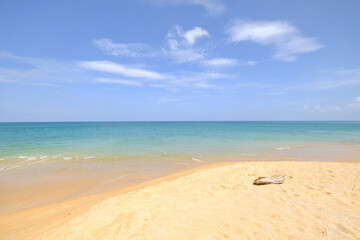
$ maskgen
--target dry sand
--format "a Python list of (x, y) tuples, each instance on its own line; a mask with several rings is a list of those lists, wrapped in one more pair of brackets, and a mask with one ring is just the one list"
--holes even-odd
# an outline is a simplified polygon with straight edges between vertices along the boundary
[[(0, 216), (0, 239), (168, 239), (337, 239), (360, 239), (360, 163), (356, 162), (243, 162), (237, 163), (212, 165), (193, 169), (129, 188), (85, 197), (70, 201), (40, 207)], [(285, 184), (257, 186), (251, 184), (258, 176), (285, 175)]]

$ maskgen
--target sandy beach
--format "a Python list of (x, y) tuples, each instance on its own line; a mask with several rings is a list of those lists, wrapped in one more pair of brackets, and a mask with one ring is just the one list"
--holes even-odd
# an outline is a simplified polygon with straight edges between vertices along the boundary
[[(196, 168), (157, 179), (138, 185), (109, 192), (78, 198), (74, 200), (42, 206), (13, 213), (0, 215), (0, 239), (7, 239), (360, 239), (360, 162), (286, 162), (247, 162), (215, 164)], [(286, 180), (283, 184), (258, 186), (253, 185), (253, 180), (259, 176), (284, 175)]]
[(339, 1), (270, 1), (184, 0), (24, 1), (0, 0), (0, 240), (318, 240), (360, 240), (360, 0)]

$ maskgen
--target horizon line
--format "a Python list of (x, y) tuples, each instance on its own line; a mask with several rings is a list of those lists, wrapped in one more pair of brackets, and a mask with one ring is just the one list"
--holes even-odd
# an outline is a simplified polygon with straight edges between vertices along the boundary
[(201, 122), (360, 122), (360, 120), (143, 120), (145, 121), (139, 120), (108, 120), (80, 121), (73, 120), (69, 121), (0, 121), (0, 124), (5, 123), (123, 123), (142, 122), (146, 123), (147, 122)]

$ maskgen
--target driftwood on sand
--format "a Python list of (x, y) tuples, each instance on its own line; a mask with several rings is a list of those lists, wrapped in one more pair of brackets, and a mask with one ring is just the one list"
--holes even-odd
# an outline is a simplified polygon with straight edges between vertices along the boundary
[(281, 184), (283, 183), (285, 179), (284, 176), (276, 175), (269, 177), (260, 177), (254, 180), (253, 184), (255, 185), (259, 185), (274, 184)]

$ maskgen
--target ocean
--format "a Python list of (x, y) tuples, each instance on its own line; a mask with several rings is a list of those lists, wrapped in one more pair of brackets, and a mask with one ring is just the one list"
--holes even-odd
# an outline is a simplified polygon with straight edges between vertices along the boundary
[(167, 161), (177, 161), (183, 159), (198, 162), (204, 161), (209, 158), (225, 156), (276, 155), (280, 152), (290, 152), (295, 149), (313, 148), (327, 146), (345, 146), (360, 147), (360, 122), (56, 122), (52, 123), (0, 123), (0, 164), (10, 165), (14, 163), (33, 163), (56, 160), (71, 161), (90, 161), (95, 159), (99, 161), (125, 161), (130, 159), (143, 160), (158, 158), (167, 158)]

